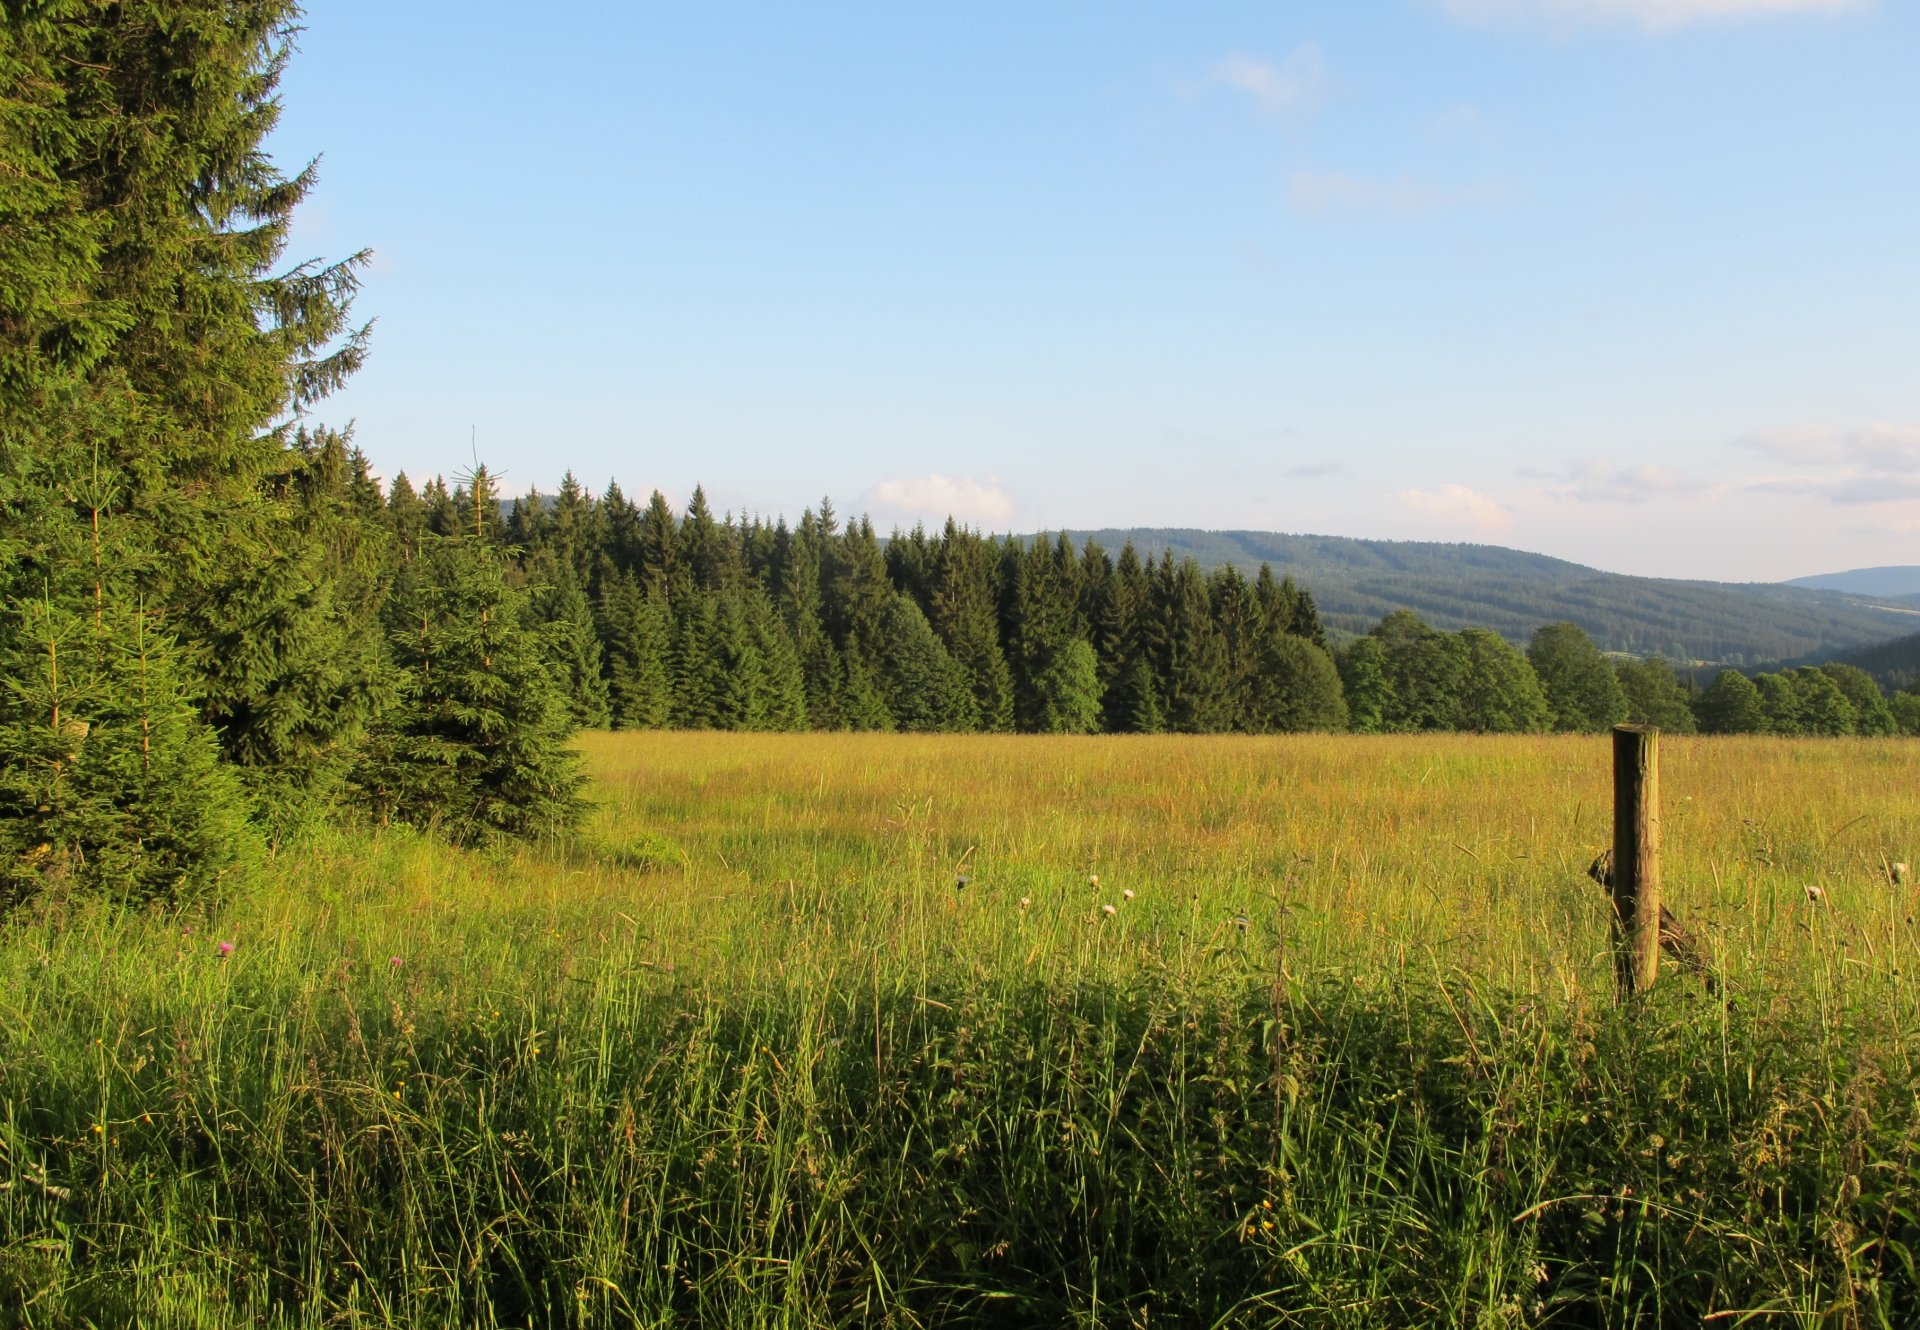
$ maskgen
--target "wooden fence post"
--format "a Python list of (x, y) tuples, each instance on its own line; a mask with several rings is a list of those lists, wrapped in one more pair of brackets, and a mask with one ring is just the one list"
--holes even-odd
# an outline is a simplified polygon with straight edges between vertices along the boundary
[(1661, 897), (1658, 728), (1650, 725), (1619, 725), (1613, 729), (1614, 831), (1611, 890), (1615, 909), (1619, 985), (1624, 996), (1651, 988), (1658, 978), (1661, 936)]

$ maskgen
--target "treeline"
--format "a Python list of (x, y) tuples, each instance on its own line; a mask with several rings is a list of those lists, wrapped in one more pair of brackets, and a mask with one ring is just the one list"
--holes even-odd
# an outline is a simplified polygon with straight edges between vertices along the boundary
[[(1204, 575), (1194, 560), (1144, 562), (1129, 545), (1116, 554), (1062, 537), (1029, 541), (986, 536), (950, 522), (936, 535), (921, 529), (883, 541), (866, 518), (842, 523), (828, 500), (793, 523), (716, 518), (699, 489), (682, 515), (657, 494), (641, 507), (613, 487), (596, 499), (569, 477), (553, 500), (534, 495), (515, 504), (487, 534), (518, 569), (532, 616), (577, 721), (586, 726), (1024, 732), (1288, 732), (1346, 727), (1340, 680), (1308, 592), (1264, 570), (1251, 580), (1229, 568)], [(432, 480), (417, 491), (403, 474), (384, 498), (384, 523), (397, 556), (456, 529), (476, 498), (467, 486)]]
[[(514, 562), (579, 724), (634, 728), (959, 730), (1073, 733), (1360, 731), (1371, 733), (1596, 731), (1631, 718), (1678, 732), (1883, 735), (1920, 730), (1920, 696), (1887, 697), (1860, 669), (1834, 664), (1748, 678), (1730, 670), (1704, 691), (1661, 660), (1611, 660), (1573, 623), (1540, 627), (1524, 653), (1487, 628), (1442, 633), (1403, 609), (1332, 653), (1312, 594), (1264, 566), (1250, 579), (1227, 565), (1204, 574), (1194, 558), (1142, 560), (1129, 541), (1114, 555), (1093, 539), (988, 537), (949, 522), (936, 535), (919, 528), (880, 541), (867, 518), (841, 525), (827, 500), (794, 524), (716, 517), (699, 488), (681, 515), (657, 492), (641, 507), (614, 485), (596, 499), (569, 474), (556, 496), (531, 495), (506, 507), (487, 535)], [(437, 478), (418, 491), (401, 475), (384, 501), (384, 518), (396, 551), (456, 530), (474, 496)], [(1727, 700), (1746, 687), (1762, 700), (1751, 708)]]
[(1705, 689), (1660, 658), (1609, 660), (1576, 624), (1549, 624), (1535, 631), (1525, 655), (1488, 630), (1473, 627), (1454, 634), (1432, 629), (1410, 611), (1400, 610), (1339, 652), (1339, 663), (1353, 729), (1364, 732), (1470, 731), (1479, 732), (1594, 732), (1625, 722), (1656, 724), (1670, 733), (1767, 734), (1788, 737), (1920, 735), (1920, 691), (1887, 695), (1870, 675), (1850, 664), (1831, 663), (1747, 676), (1732, 669), (1721, 671)]

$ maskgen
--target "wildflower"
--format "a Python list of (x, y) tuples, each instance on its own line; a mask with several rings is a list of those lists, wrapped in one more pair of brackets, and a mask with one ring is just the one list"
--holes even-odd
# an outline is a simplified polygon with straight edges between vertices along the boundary
[(217, 948), (218, 954), (224, 958), (232, 953), (235, 948), (235, 942), (223, 940), (218, 943)]
[(1110, 917), (1116, 914), (1116, 907), (1111, 904), (1102, 904), (1101, 911), (1104, 916)]
[(1027, 910), (1031, 904), (1031, 898), (1028, 896), (1022, 896), (1018, 902), (1019, 908), (1023, 911)]
[(1804, 886), (1807, 901), (1817, 903), (1822, 899), (1824, 892), (1818, 885), (1809, 883)]
[(1100, 881), (1098, 874), (1090, 874), (1088, 880), (1089, 887), (1098, 888)]
[(96, 1123), (91, 1126), (92, 1133), (104, 1135), (105, 1129), (102, 1124)]
[(404, 962), (403, 958), (399, 956), (392, 956), (389, 961), (390, 965), (393, 969), (397, 970), (403, 966)]
[(970, 879), (967, 874), (963, 873), (957, 876), (955, 886), (955, 890), (963, 890), (969, 885)]
[(1132, 889), (1125, 889), (1122, 893), (1123, 900), (1130, 901), (1134, 899), (1136, 892)]

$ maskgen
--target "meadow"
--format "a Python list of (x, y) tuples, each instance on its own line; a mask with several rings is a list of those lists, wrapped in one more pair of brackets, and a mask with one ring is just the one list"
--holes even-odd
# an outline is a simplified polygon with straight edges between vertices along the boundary
[(1920, 742), (1667, 738), (1663, 746), (1667, 900), (1712, 956), (1714, 985), (1673, 970), (1644, 998), (1615, 999), (1606, 896), (1584, 873), (1611, 833), (1604, 737), (1061, 738), (641, 733), (584, 736), (597, 811), (575, 843), (462, 853), (415, 832), (342, 833), (288, 850), (214, 906), (139, 914), (50, 899), (0, 926), (0, 1326), (1600, 1326), (1920, 1324), (1919, 890), (1891, 869), (1920, 859)]

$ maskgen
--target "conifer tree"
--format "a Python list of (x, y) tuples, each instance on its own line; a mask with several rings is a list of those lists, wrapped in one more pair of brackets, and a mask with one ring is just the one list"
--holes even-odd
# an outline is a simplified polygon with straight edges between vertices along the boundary
[(664, 496), (656, 489), (639, 519), (639, 560), (638, 575), (642, 589), (648, 595), (670, 603), (680, 590), (682, 583), (682, 563), (677, 522)]
[(928, 616), (946, 648), (966, 674), (979, 727), (997, 733), (1013, 727), (1013, 688), (1011, 672), (1000, 643), (996, 599), (992, 582), (993, 548), (978, 534), (960, 527), (950, 518), (930, 558)]
[(904, 593), (896, 593), (882, 626), (881, 648), (879, 653), (881, 692), (895, 725), (901, 730), (922, 732), (971, 730), (977, 725), (978, 712), (966, 673), (943, 647), (918, 605)]
[(1220, 684), (1223, 694), (1221, 728), (1253, 732), (1258, 728), (1254, 713), (1262, 651), (1263, 615), (1252, 588), (1233, 566), (1222, 566), (1207, 577), (1207, 586), (1213, 621), (1220, 643)]
[(671, 724), (682, 729), (725, 729), (728, 681), (720, 662), (717, 615), (713, 599), (690, 585), (681, 591), (672, 604), (673, 635), (670, 663), (672, 693)]
[(196, 676), (137, 587), (143, 535), (136, 519), (112, 513), (116, 485), (69, 449), (43, 437), (37, 461), (14, 453), (22, 439), (11, 433), (0, 442), (11, 484), (0, 485), (7, 558), (0, 576), (8, 596), (0, 617), (0, 911), (53, 886), (135, 901), (205, 893), (250, 857), (257, 840), (246, 823), (248, 802), (196, 705)]
[(1231, 724), (1231, 698), (1228, 691), (1224, 642), (1214, 621), (1207, 586), (1196, 561), (1189, 558), (1176, 565), (1164, 552), (1154, 580), (1161, 705), (1168, 729), (1178, 733), (1220, 732)]
[(1102, 716), (1102, 701), (1096, 656), (1090, 644), (1076, 636), (1056, 648), (1036, 681), (1041, 703), (1039, 714), (1043, 719), (1044, 733), (1083, 734), (1097, 732)]
[(641, 512), (626, 496), (617, 483), (611, 482), (598, 504), (601, 515), (599, 551), (592, 586), (596, 594), (609, 574), (617, 573), (636, 576), (641, 563)]
[(670, 721), (672, 701), (669, 661), (672, 638), (671, 621), (662, 602), (644, 595), (631, 572), (620, 572), (604, 579), (595, 617), (607, 683), (610, 720), (617, 729), (643, 729), (665, 727)]
[(540, 638), (527, 627), (522, 595), (508, 583), (506, 554), (489, 539), (489, 517), (499, 514), (490, 477), (479, 467), (467, 492), (473, 526), (463, 535), (428, 540), (388, 604), (389, 641), (402, 674), (400, 700), (375, 728), (373, 740), (355, 778), (375, 819), (435, 827), (459, 844), (481, 844), (503, 836), (524, 838), (563, 833), (575, 826), (583, 809), (579, 792), (584, 778), (568, 741), (573, 729)]
[(576, 577), (571, 560), (562, 559), (562, 551), (556, 546), (547, 560), (533, 570), (535, 577), (527, 598), (528, 625), (538, 638), (573, 728), (606, 728), (611, 722), (610, 697), (603, 669), (603, 653), (591, 606)]
[(585, 593), (593, 584), (601, 542), (602, 517), (595, 501), (570, 469), (565, 474), (544, 523), (554, 558), (564, 567), (575, 584)]
[(879, 653), (895, 592), (887, 572), (885, 557), (870, 522), (865, 519), (849, 524), (840, 540), (827, 542), (823, 614), (828, 631), (849, 661), (858, 661), (868, 676), (877, 678)]
[(729, 575), (735, 555), (726, 533), (714, 516), (701, 486), (696, 485), (684, 520), (679, 529), (679, 550), (693, 584), (710, 593), (730, 589), (734, 581)]
[(1084, 632), (1078, 621), (1077, 568), (1070, 542), (1063, 544), (1040, 537), (1027, 544), (1010, 540), (1003, 549), (1003, 633), (1014, 683), (1014, 710), (1017, 727), (1026, 732), (1058, 732), (1056, 720), (1048, 711), (1049, 688), (1041, 682), (1058, 653)]
[(1104, 728), (1113, 732), (1149, 733), (1163, 730), (1166, 721), (1159, 705), (1160, 687), (1155, 665), (1153, 646), (1155, 637), (1153, 591), (1149, 575), (1130, 540), (1117, 558), (1102, 612), (1094, 625), (1102, 670)]
[(740, 601), (750, 646), (757, 665), (753, 681), (757, 692), (751, 706), (756, 728), (792, 732), (808, 728), (807, 694), (799, 655), (787, 628), (769, 596), (757, 585), (741, 593)]
[(834, 705), (838, 727), (858, 731), (889, 731), (895, 729), (895, 722), (887, 703), (879, 680), (860, 654), (851, 652), (838, 653), (838, 685)]
[(395, 557), (403, 564), (412, 561), (428, 531), (428, 505), (415, 491), (405, 472), (396, 475), (389, 489), (383, 523), (391, 536)]

